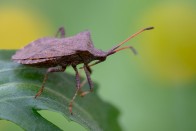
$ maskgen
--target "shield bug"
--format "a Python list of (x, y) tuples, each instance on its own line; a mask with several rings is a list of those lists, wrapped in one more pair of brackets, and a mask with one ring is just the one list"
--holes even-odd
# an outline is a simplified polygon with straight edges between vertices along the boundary
[[(76, 91), (69, 105), (69, 110), (72, 115), (72, 105), (75, 98), (80, 91), (81, 97), (93, 91), (93, 86), (90, 75), (91, 71), (90, 67), (106, 60), (107, 57), (119, 51), (126, 49), (131, 49), (135, 52), (134, 48), (131, 46), (120, 47), (125, 43), (131, 39), (144, 31), (153, 29), (153, 27), (144, 28), (140, 30), (123, 41), (119, 44), (115, 46), (111, 49), (107, 51), (103, 51), (95, 48), (91, 39), (90, 32), (88, 31), (81, 32), (74, 36), (69, 37), (65, 37), (65, 31), (62, 26), (57, 32), (56, 36), (60, 34), (61, 38), (53, 37), (46, 37), (38, 39), (32, 42), (18, 51), (12, 56), (12, 60), (21, 64), (43, 68), (48, 68), (44, 78), (41, 88), (35, 96), (36, 99), (43, 91), (45, 83), (48, 77), (48, 74), (52, 72), (64, 72), (67, 66), (72, 66), (75, 71), (76, 78)], [(82, 69), (84, 69), (90, 89), (90, 90), (85, 92), (81, 92), (81, 88), (79, 75), (77, 65), (83, 63)], [(96, 60), (93, 64), (88, 64), (93, 61)]]

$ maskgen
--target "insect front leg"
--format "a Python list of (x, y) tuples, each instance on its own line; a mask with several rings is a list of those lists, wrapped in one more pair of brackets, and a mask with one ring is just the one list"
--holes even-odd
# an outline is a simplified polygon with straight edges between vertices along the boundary
[(60, 32), (60, 38), (65, 38), (65, 31), (64, 27), (60, 27), (57, 32), (55, 36), (55, 37), (59, 37), (58, 36)]
[(71, 101), (70, 100), (69, 109), (70, 113), (73, 114), (72, 111), (73, 104), (74, 100), (75, 99), (77, 95), (79, 90), (80, 90), (80, 78), (78, 70), (76, 67), (77, 66), (72, 66), (75, 71), (76, 75), (76, 79), (75, 77), (76, 81), (76, 91)]
[(54, 67), (48, 68), (48, 69), (44, 77), (44, 79), (42, 85), (40, 89), (35, 96), (35, 98), (36, 98), (42, 94), (45, 84), (48, 78), (48, 74), (52, 72), (64, 72), (66, 68), (66, 66), (62, 67)]

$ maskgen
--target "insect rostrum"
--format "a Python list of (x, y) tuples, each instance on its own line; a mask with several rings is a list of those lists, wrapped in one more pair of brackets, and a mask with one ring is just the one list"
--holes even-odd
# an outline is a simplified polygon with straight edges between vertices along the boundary
[[(125, 40), (108, 51), (103, 51), (95, 48), (92, 41), (90, 36), (90, 32), (87, 31), (79, 33), (77, 35), (69, 37), (65, 37), (65, 33), (64, 28), (61, 27), (57, 32), (56, 37), (60, 33), (61, 38), (53, 37), (46, 37), (38, 39), (32, 42), (26, 46), (16, 52), (16, 54), (12, 56), (12, 60), (21, 64), (38, 67), (41, 68), (48, 68), (46, 73), (41, 87), (37, 94), (35, 96), (36, 99), (43, 91), (45, 83), (47, 80), (48, 74), (52, 72), (63, 72), (65, 71), (67, 66), (72, 66), (75, 71), (76, 75), (76, 90), (75, 94), (70, 102), (69, 107), (70, 112), (72, 115), (72, 105), (74, 100), (78, 93), (82, 96), (83, 96), (93, 91), (93, 86), (90, 75), (91, 71), (90, 67), (106, 60), (107, 57), (121, 50), (123, 50), (129, 48), (133, 50), (134, 52), (134, 48), (132, 46), (128, 46), (122, 47), (121, 46), (132, 38), (144, 31), (147, 30), (153, 29), (153, 27), (151, 27), (145, 28), (137, 32), (129, 37)], [(87, 79), (90, 87), (90, 91), (82, 92), (81, 90), (79, 74), (78, 72), (77, 65), (83, 63), (83, 68), (86, 74)], [(96, 60), (96, 62), (92, 64), (88, 64), (93, 61)]]

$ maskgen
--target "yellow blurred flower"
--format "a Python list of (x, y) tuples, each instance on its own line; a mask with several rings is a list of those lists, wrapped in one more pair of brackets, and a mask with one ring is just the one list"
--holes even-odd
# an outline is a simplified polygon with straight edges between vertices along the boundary
[(154, 9), (146, 14), (141, 23), (146, 26), (147, 24), (155, 26), (155, 30), (152, 31), (145, 34), (142, 39), (142, 43), (140, 51), (144, 62), (143, 64), (147, 70), (148, 70), (158, 78), (162, 80), (169, 80), (175, 82), (180, 82), (189, 80), (193, 79), (196, 75), (196, 25), (195, 27), (196, 21), (196, 10), (184, 4), (180, 4), (170, 5), (165, 4), (157, 7), (159, 8)]
[(0, 37), (1, 35), (0, 44), (0, 48), (3, 49), (15, 49), (20, 48), (28, 43), (33, 40), (43, 36), (43, 34), (46, 34), (48, 28), (46, 27), (49, 27), (47, 23), (43, 18), (38, 16), (31, 12), (30, 12), (26, 9), (22, 9), (11, 7), (1, 7), (0, 10)]

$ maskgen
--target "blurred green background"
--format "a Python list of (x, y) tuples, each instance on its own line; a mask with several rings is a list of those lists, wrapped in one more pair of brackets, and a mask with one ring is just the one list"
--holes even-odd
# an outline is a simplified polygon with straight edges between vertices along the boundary
[[(196, 131), (196, 25), (196, 0), (167, 0), (163, 1), (159, 0), (92, 0), (58, 0), (54, 1), (44, 0), (34, 0), (30, 1), (18, 0), (0, 0), (0, 49), (17, 49), (22, 47), (31, 41), (44, 36), (53, 36), (59, 27), (64, 26), (68, 37), (84, 30), (90, 30), (95, 47), (100, 49), (107, 50), (111, 48), (138, 30), (145, 27), (154, 26), (155, 30), (145, 32), (125, 45), (133, 45), (139, 54), (135, 56), (128, 50), (119, 53), (112, 56), (105, 62), (93, 67), (92, 79), (99, 84), (98, 94), (102, 99), (115, 105), (120, 111), (119, 123), (124, 131)], [(40, 111), (41, 114), (64, 130), (71, 130), (80, 131), (85, 129), (76, 123), (67, 121), (63, 116), (54, 112)], [(10, 122), (0, 120), (0, 131), (21, 131), (21, 128)], [(72, 72), (71, 67), (67, 72)]]

